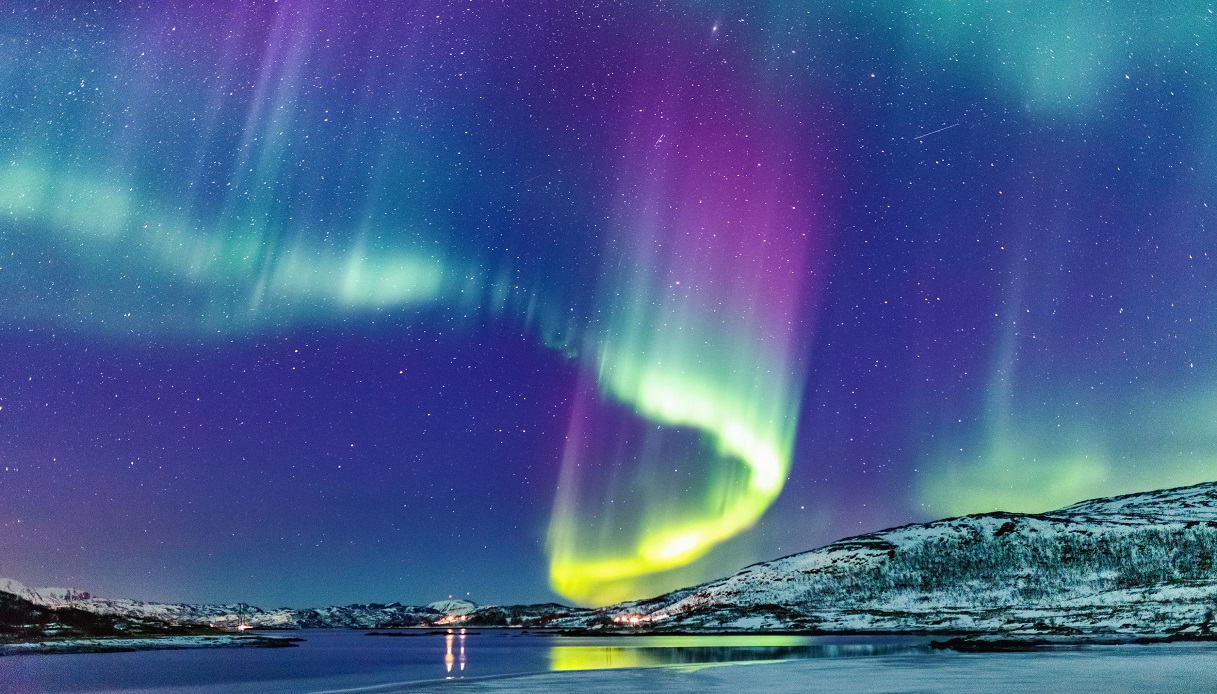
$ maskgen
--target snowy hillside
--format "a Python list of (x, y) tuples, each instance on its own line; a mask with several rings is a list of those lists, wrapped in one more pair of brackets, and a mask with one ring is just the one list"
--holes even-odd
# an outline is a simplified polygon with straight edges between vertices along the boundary
[(219, 605), (145, 602), (136, 600), (101, 598), (79, 590), (59, 588), (31, 588), (11, 579), (0, 579), (0, 594), (9, 593), (38, 606), (51, 609), (74, 608), (101, 615), (132, 619), (150, 619), (177, 625), (202, 625), (233, 629), (242, 624), (256, 628), (375, 628), (443, 626), (455, 623), (470, 626), (543, 626), (557, 620), (591, 612), (555, 604), (508, 606), (480, 606), (468, 600), (450, 599), (419, 606), (392, 604), (361, 604), (301, 609), (282, 608), (270, 610), (242, 603)]
[(989, 513), (901, 527), (841, 540), (822, 548), (747, 567), (733, 576), (647, 601), (625, 603), (605, 610), (588, 625), (639, 624), (656, 629), (790, 629), (872, 631), (998, 632), (1009, 635), (1104, 635), (1185, 636), (1207, 635), (1215, 625), (1214, 609), (1217, 605), (1217, 482), (1196, 486), (1087, 501), (1046, 514)]
[(381, 628), (405, 626), (511, 626), (643, 630), (758, 630), (967, 632), (1036, 637), (1117, 636), (1210, 636), (1217, 625), (1217, 482), (1089, 501), (1045, 514), (990, 513), (910, 525), (840, 540), (822, 548), (750, 566), (729, 577), (648, 600), (589, 610), (556, 605), (480, 606), (465, 600), (445, 600), (421, 606), (371, 604), (321, 608), (267, 610), (243, 604), (217, 605), (164, 604), (100, 598), (72, 589), (34, 589), (0, 578), (0, 589), (47, 608), (72, 607), (99, 614), (180, 624), (293, 628), (320, 627)]
[[(171, 625), (152, 618), (131, 618), (99, 614), (69, 606), (53, 607), (38, 605), (13, 593), (0, 590), (0, 656), (21, 653), (45, 653), (94, 652), (176, 648), (249, 646), (260, 647), (289, 647), (294, 639), (276, 639), (247, 635), (228, 634), (196, 625)], [(19, 584), (7, 582), (2, 587), (32, 592)], [(53, 599), (66, 599), (66, 591), (60, 591)], [(43, 590), (44, 595), (53, 591)]]
[(211, 625), (224, 628), (234, 628), (240, 623), (259, 628), (300, 628), (323, 627), (376, 628), (425, 625), (441, 619), (446, 613), (434, 608), (393, 604), (354, 605), (304, 609), (283, 608), (268, 610), (245, 604), (204, 605), (181, 603), (156, 603), (125, 599), (100, 598), (78, 590), (55, 588), (30, 588), (10, 579), (0, 579), (0, 592), (11, 593), (36, 605), (54, 609), (71, 607), (98, 614), (140, 619), (156, 619), (172, 624), (192, 625)]
[(448, 598), (450, 599), (428, 603), (426, 607), (437, 612), (452, 616), (464, 616), (474, 611), (479, 607), (474, 603), (468, 600)]

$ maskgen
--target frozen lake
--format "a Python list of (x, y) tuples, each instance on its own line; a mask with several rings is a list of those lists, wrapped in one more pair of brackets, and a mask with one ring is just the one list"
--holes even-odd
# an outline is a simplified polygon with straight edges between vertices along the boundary
[(13, 694), (29, 692), (169, 692), (199, 694), (217, 692), (383, 692), (444, 689), (464, 691), (578, 691), (582, 694), (618, 691), (772, 691), (931, 692), (970, 691), (1103, 692), (1217, 692), (1217, 647), (1204, 644), (1098, 647), (1029, 653), (963, 654), (930, 650), (927, 639), (912, 637), (801, 637), (797, 636), (695, 637), (566, 637), (498, 631), (400, 636), (368, 636), (364, 631), (312, 630), (287, 633), (307, 639), (294, 649), (208, 649), (123, 653), (0, 657), (0, 691)]

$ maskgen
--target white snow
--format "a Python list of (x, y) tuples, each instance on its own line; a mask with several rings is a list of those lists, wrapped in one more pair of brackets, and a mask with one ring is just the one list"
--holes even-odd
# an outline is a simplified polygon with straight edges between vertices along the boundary
[(461, 616), (466, 615), (474, 611), (478, 606), (474, 603), (466, 599), (450, 599), (428, 603), (426, 607), (449, 616)]
[(829, 631), (980, 631), (1019, 635), (1107, 635), (1154, 636), (1207, 634), (1217, 626), (1217, 482), (1194, 486), (1084, 502), (1050, 513), (1034, 515), (1004, 513), (984, 514), (900, 527), (842, 540), (819, 549), (747, 567), (735, 575), (648, 601), (637, 601), (605, 609), (610, 616), (632, 614), (660, 628), (725, 630), (814, 629)]
[[(616, 694), (624, 692), (662, 692), (669, 694), (763, 692), (770, 694), (801, 692), (847, 692), (854, 694), (909, 692), (944, 694), (1006, 694), (1010, 692), (1035, 692), (1039, 694), (1141, 694), (1159, 692), (1207, 694), (1217, 690), (1217, 649), (1195, 644), (1174, 644), (1149, 647), (1126, 646), (1089, 648), (1066, 651), (970, 655), (946, 654), (939, 656), (886, 656), (800, 660), (775, 663), (702, 667), (674, 667), (553, 673), (521, 677), (446, 682), (421, 689), (427, 691)], [(377, 692), (383, 694), (406, 689), (388, 686), (345, 691)], [(408, 691), (420, 691), (416, 684)]]
[(154, 603), (122, 598), (100, 598), (76, 589), (50, 588), (30, 588), (18, 581), (0, 578), (0, 591), (13, 593), (37, 605), (52, 608), (73, 607), (100, 614), (139, 619), (154, 619), (177, 625), (204, 625), (233, 628), (242, 623), (252, 627), (275, 628), (320, 627), (374, 628), (389, 624), (394, 625), (425, 622), (439, 618), (444, 613), (430, 608), (397, 604), (383, 605), (353, 605), (308, 609), (281, 608), (269, 610), (241, 603), (225, 604)]
[(185, 624), (368, 628), (433, 623), (440, 619), (497, 611), (526, 626), (531, 618), (553, 627), (584, 628), (620, 617), (640, 617), (644, 624), (662, 629), (995, 632), (1013, 635), (1060, 635), (1198, 636), (1217, 630), (1217, 482), (1088, 501), (1045, 514), (991, 513), (905, 526), (844, 539), (822, 548), (750, 566), (732, 576), (649, 600), (623, 603), (590, 613), (551, 605), (481, 608), (466, 600), (438, 601), (422, 607), (396, 604), (265, 610), (244, 604), (208, 605), (149, 603), (124, 599), (101, 599), (81, 591), (61, 588), (31, 589), (16, 581), (0, 579), (0, 588), (47, 607), (73, 606), (99, 613)]

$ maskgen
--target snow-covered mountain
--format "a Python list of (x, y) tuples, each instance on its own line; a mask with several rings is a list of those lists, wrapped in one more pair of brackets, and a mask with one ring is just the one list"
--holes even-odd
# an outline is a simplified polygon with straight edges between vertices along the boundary
[(16, 595), (37, 605), (53, 609), (75, 606), (78, 602), (92, 598), (89, 593), (67, 588), (30, 588), (19, 582), (11, 579), (0, 578), (0, 591)]
[(446, 626), (457, 623), (470, 626), (543, 626), (557, 619), (592, 612), (555, 604), (511, 606), (480, 606), (468, 600), (450, 599), (433, 602), (423, 607), (399, 604), (361, 604), (301, 609), (286, 608), (266, 609), (242, 603), (220, 604), (158, 603), (126, 599), (101, 598), (80, 590), (60, 588), (31, 588), (13, 579), (0, 579), (0, 593), (9, 593), (38, 606), (50, 609), (74, 608), (101, 615), (133, 619), (152, 619), (175, 625), (203, 625), (235, 629), (240, 623), (255, 628), (361, 628), (374, 629), (404, 627)]
[(474, 603), (468, 600), (448, 598), (450, 599), (432, 602), (426, 605), (427, 608), (452, 616), (464, 616), (474, 611), (479, 607)]
[(49, 608), (73, 607), (104, 615), (161, 620), (168, 623), (291, 628), (320, 627), (381, 628), (404, 626), (541, 626), (576, 629), (885, 631), (1001, 634), (1007, 636), (1208, 636), (1217, 630), (1217, 482), (1188, 487), (1091, 500), (1044, 514), (989, 513), (905, 526), (840, 540), (825, 547), (748, 567), (732, 576), (651, 599), (589, 611), (560, 605), (480, 606), (465, 600), (445, 600), (421, 606), (371, 604), (321, 608), (265, 610), (245, 604), (213, 605), (166, 604), (100, 598), (72, 589), (34, 589), (0, 578), (0, 589)]
[(640, 624), (649, 629), (677, 630), (712, 629), (771, 630), (986, 632), (1018, 636), (1085, 635), (1204, 636), (1217, 624), (1217, 482), (1194, 486), (1091, 500), (1044, 514), (988, 513), (900, 527), (841, 540), (825, 547), (748, 567), (732, 576), (650, 600), (624, 603), (602, 611), (586, 625)]
[(305, 628), (322, 627), (345, 628), (379, 628), (428, 625), (443, 618), (447, 612), (431, 607), (412, 606), (399, 604), (360, 604), (304, 609), (281, 608), (269, 610), (241, 603), (219, 605), (145, 602), (136, 600), (101, 598), (79, 590), (56, 588), (31, 588), (11, 579), (0, 579), (0, 592), (11, 593), (36, 605), (53, 609), (71, 607), (99, 614), (139, 619), (154, 619), (177, 625), (208, 625), (234, 628), (241, 623), (258, 628)]

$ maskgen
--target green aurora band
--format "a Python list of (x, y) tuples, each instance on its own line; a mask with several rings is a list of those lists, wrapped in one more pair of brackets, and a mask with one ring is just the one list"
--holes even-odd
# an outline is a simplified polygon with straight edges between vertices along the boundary
[[(584, 604), (606, 604), (678, 587), (715, 571), (663, 573), (687, 565), (755, 523), (780, 493), (789, 471), (804, 379), (811, 295), (809, 259), (817, 229), (804, 198), (819, 189), (813, 177), (790, 162), (792, 128), (769, 109), (740, 95), (713, 102), (675, 73), (658, 71), (639, 87), (619, 180), (624, 181), (612, 219), (619, 258), (604, 278), (593, 345), (585, 351), (586, 372), (594, 374), (596, 397), (581, 393), (568, 435), (549, 538), (551, 584), (556, 592)], [(620, 420), (602, 400), (623, 404), (647, 426)]]
[[(527, 277), (506, 254), (471, 252), (459, 216), (435, 214), (458, 189), (434, 192), (426, 181), (452, 179), (438, 151), (476, 146), (458, 121), (446, 129), (454, 139), (436, 141), (426, 122), (386, 132), (360, 124), (359, 115), (402, 106), (368, 90), (349, 110), (345, 130), (330, 131), (334, 105), (313, 87), (324, 49), (311, 37), (320, 20), (312, 3), (300, 2), (280, 12), (267, 24), (263, 56), (243, 84), (235, 37), (217, 47), (189, 45), (187, 52), (213, 52), (222, 77), (185, 101), (171, 71), (143, 65), (121, 49), (101, 48), (102, 55), (143, 78), (144, 104), (66, 59), (10, 73), (14, 85), (49, 83), (80, 98), (72, 121), (8, 122), (8, 164), (0, 169), (0, 209), (14, 226), (8, 243), (19, 267), (44, 271), (4, 276), (18, 311), (124, 335), (222, 336), (414, 310), (418, 320), (508, 318), (578, 361), (586, 383), (570, 427), (607, 440), (641, 426), (648, 434), (603, 456), (569, 441), (549, 532), (552, 588), (586, 605), (641, 595), (660, 586), (643, 578), (688, 564), (755, 523), (779, 494), (788, 474), (802, 387), (810, 298), (807, 279), (814, 180), (792, 160), (798, 128), (746, 87), (747, 76), (709, 62), (694, 34), (666, 42), (659, 69), (652, 54), (639, 64), (611, 133), (621, 162), (598, 261), (592, 308), (575, 310), (567, 288), (576, 278)], [(173, 143), (165, 158), (176, 174), (157, 173), (153, 159), (130, 160), (130, 131), (148, 141)], [(348, 203), (325, 191), (332, 172), (312, 161), (353, 172), (358, 202)], [(139, 115), (121, 127), (106, 114), (117, 111)], [(718, 76), (712, 92), (698, 82), (705, 73)], [(632, 424), (605, 413), (623, 408)], [(52, 248), (52, 268), (39, 264)], [(425, 94), (418, 108), (433, 108)]]
[[(607, 455), (591, 454), (569, 441), (549, 532), (552, 588), (582, 604), (601, 604), (676, 585), (666, 571), (688, 564), (755, 523), (780, 493), (788, 473), (805, 369), (808, 259), (812, 178), (791, 163), (790, 127), (741, 90), (711, 99), (676, 68), (637, 88), (636, 102), (659, 105), (623, 124), (625, 156), (591, 319), (571, 312), (551, 282), (523, 281), (507, 262), (464, 252), (453, 236), (407, 203), (408, 214), (379, 212), (402, 207), (387, 191), (372, 190), (360, 214), (327, 222), (302, 222), (281, 203), (302, 185), (283, 169), (289, 151), (312, 146), (294, 123), (307, 119), (298, 103), (306, 45), (287, 36), (281, 55), (261, 70), (282, 79), (259, 81), (233, 160), (233, 185), (212, 184), (211, 205), (198, 203), (199, 176), (175, 194), (172, 179), (158, 181), (88, 141), (111, 131), (82, 116), (71, 131), (38, 134), (61, 143), (54, 155), (29, 147), (30, 136), (14, 139), (0, 174), (0, 211), (11, 224), (7, 243), (17, 269), (3, 277), (15, 314), (115, 335), (205, 339), (412, 310), (424, 321), (438, 317), (509, 318), (578, 362), (595, 395), (581, 394), (570, 426), (605, 439), (621, 433), (606, 409), (624, 407), (648, 435)], [(696, 62), (696, 51), (686, 48), (674, 64)], [(59, 77), (69, 85), (77, 78), (65, 67)], [(583, 470), (600, 468), (592, 485)], [(388, 156), (400, 160), (408, 142)]]
[[(564, 596), (589, 605), (642, 596), (653, 584), (638, 579), (687, 564), (756, 522), (780, 492), (789, 469), (801, 384), (795, 316), (799, 292), (776, 297), (763, 279), (746, 271), (776, 260), (766, 248), (745, 256), (754, 239), (726, 234), (724, 247), (707, 246), (699, 234), (686, 234), (661, 260), (633, 258), (631, 277), (607, 281), (606, 324), (587, 331), (587, 363), (601, 397), (620, 403), (659, 428), (642, 449), (622, 452), (632, 461), (628, 485), (647, 484), (628, 511), (634, 532), (605, 532), (622, 518), (600, 528), (575, 493), (577, 468), (587, 462), (569, 444), (550, 534), (552, 588)], [(134, 202), (130, 192), (81, 175), (57, 175), (48, 167), (22, 161), (0, 172), (0, 213), (58, 247), (60, 260), (110, 289), (90, 319), (118, 331), (146, 332), (192, 324), (204, 334), (226, 334), (282, 324), (287, 317), (310, 321), (381, 309), (418, 305), (468, 310), (469, 297), (485, 297), (510, 291), (476, 277), (449, 259), (402, 249), (372, 249), (358, 243), (338, 251), (297, 244), (268, 253), (268, 239), (233, 231), (210, 232), (149, 202)], [(647, 476), (674, 463), (658, 439), (683, 436), (678, 429), (692, 430), (709, 445), (692, 452), (700, 461), (696, 494), (673, 497), (672, 481)], [(149, 314), (169, 284), (196, 296), (196, 320)], [(138, 295), (116, 297), (113, 286), (127, 270), (135, 273)], [(723, 275), (722, 263), (696, 257), (707, 251), (730, 255), (735, 275)], [(626, 246), (645, 253), (672, 241), (637, 238)], [(520, 301), (510, 302), (525, 324), (534, 319)], [(727, 209), (708, 210), (706, 219), (723, 219)], [(663, 286), (674, 272), (686, 278), (676, 285)], [(778, 205), (771, 199), (757, 203), (766, 208)]]

